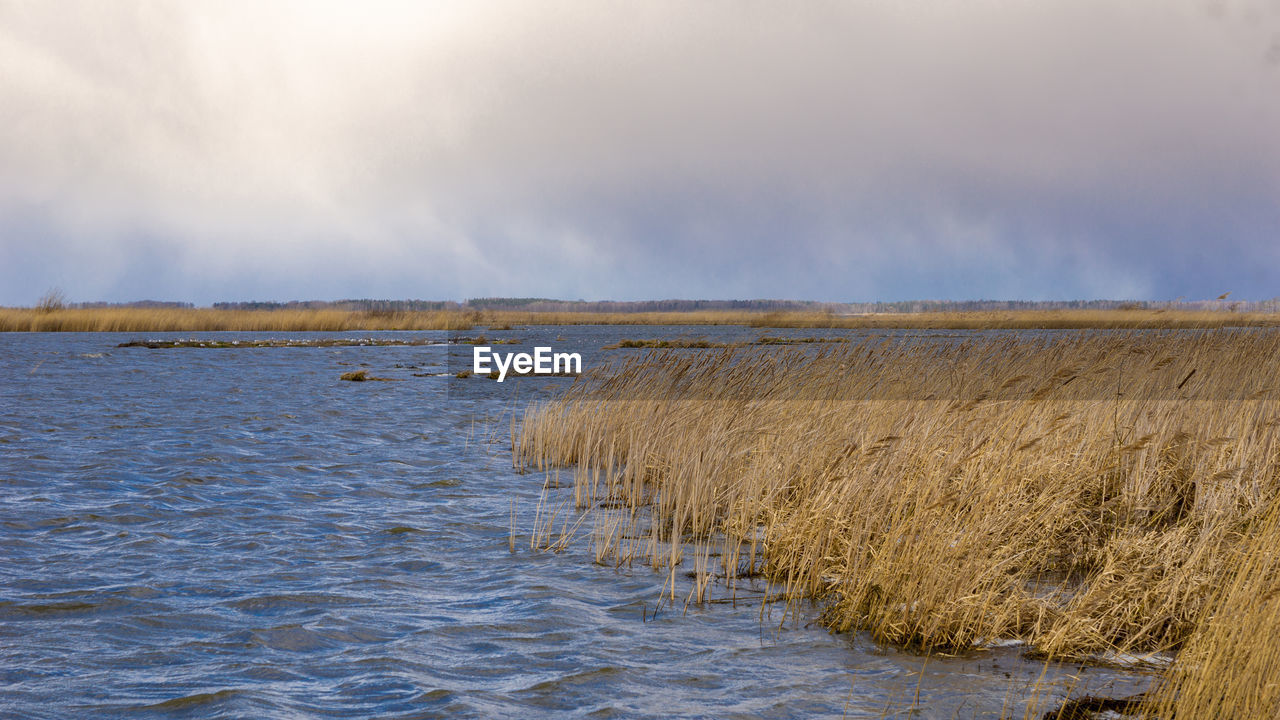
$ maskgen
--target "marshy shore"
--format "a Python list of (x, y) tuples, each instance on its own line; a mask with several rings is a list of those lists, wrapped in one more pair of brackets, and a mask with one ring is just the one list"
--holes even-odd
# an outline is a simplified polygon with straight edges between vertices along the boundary
[(465, 330), (482, 326), (499, 329), (516, 325), (736, 325), (767, 328), (909, 329), (1075, 329), (1094, 328), (1129, 329), (1255, 327), (1280, 327), (1280, 313), (1166, 309), (1048, 310), (882, 313), (850, 315), (815, 312), (714, 311), (667, 312), (537, 312), (474, 310), (403, 311), (371, 311), (324, 309), (249, 310), (201, 308), (106, 308), (0, 308), (0, 331), (57, 332), (273, 331), (278, 332), (410, 330)]
[(1205, 330), (893, 339), (833, 344), (815, 350), (742, 348), (688, 353), (652, 350), (625, 360), (528, 409), (511, 434), (517, 464), (552, 474), (573, 466), (570, 508), (548, 508), (534, 534), (548, 548), (566, 545), (554, 533), (586, 529), (598, 563), (647, 564), (669, 575), (673, 595), (677, 576), (693, 578), (688, 594), (671, 600), (696, 604), (746, 578), (765, 578), (788, 603), (819, 602), (824, 623), (835, 631), (865, 631), (884, 642), (929, 653), (953, 653), (1020, 641), (1036, 657), (1089, 662), (1149, 662), (1165, 669), (1136, 712), (1151, 717), (1274, 717), (1280, 710), (1280, 546), (1280, 331)]

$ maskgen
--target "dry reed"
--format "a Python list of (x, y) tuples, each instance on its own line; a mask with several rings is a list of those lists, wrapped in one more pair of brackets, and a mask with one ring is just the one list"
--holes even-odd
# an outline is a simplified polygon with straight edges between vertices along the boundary
[(1280, 715), (1280, 618), (1280, 505), (1274, 504), (1265, 517), (1248, 530), (1245, 538), (1224, 561), (1227, 567), (1222, 584), (1174, 666), (1170, 670), (1146, 712), (1150, 717), (1211, 718), (1273, 718)]
[[(1197, 657), (1167, 692), (1196, 708), (1221, 706), (1185, 689), (1206, 683), (1203, 667), (1221, 669), (1246, 646), (1252, 664), (1236, 667), (1242, 688), (1275, 678), (1280, 610), (1275, 505), (1280, 487), (1280, 331), (1206, 331), (1139, 333), (1075, 333), (1050, 339), (1004, 336), (959, 341), (912, 339), (824, 347), (819, 350), (727, 351), (693, 357), (654, 352), (621, 364), (554, 400), (530, 408), (511, 438), (520, 464), (548, 470), (573, 464), (573, 498), (581, 517), (590, 517), (597, 560), (616, 563), (646, 562), (676, 578), (676, 567), (692, 558), (693, 601), (706, 599), (712, 574), (722, 574), (730, 591), (742, 575), (761, 573), (786, 597), (820, 599), (825, 623), (837, 630), (865, 629), (883, 641), (930, 650), (954, 650), (1017, 637), (1048, 658), (1105, 658), (1188, 650)], [(1270, 684), (1245, 715), (1275, 716), (1277, 692)], [(1243, 619), (1267, 634), (1240, 629)]]

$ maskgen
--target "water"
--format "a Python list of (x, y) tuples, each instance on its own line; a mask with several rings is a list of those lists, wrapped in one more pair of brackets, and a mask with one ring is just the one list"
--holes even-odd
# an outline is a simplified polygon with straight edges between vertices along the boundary
[[(118, 342), (147, 338), (258, 338), (270, 333), (3, 334), (0, 345), (0, 717), (255, 717), (877, 717), (903, 713), (915, 702), (919, 717), (984, 717), (1015, 709), (1042, 672), (1077, 686), (1075, 693), (1128, 694), (1148, 682), (1146, 676), (1034, 663), (1013, 648), (931, 660), (876, 645), (863, 635), (832, 635), (812, 623), (816, 610), (793, 620), (744, 593), (740, 602), (654, 610), (664, 575), (595, 565), (584, 541), (557, 555), (528, 549), (542, 477), (512, 471), (508, 445), (511, 417), (533, 398), (545, 397), (571, 380), (539, 378), (504, 382), (439, 375), (470, 362), (468, 346), (217, 349), (116, 349)], [(621, 337), (751, 338), (761, 333), (748, 329), (564, 327), (488, 333), (585, 353), (587, 367), (600, 360), (600, 347)], [(342, 383), (339, 374), (361, 368), (399, 382)], [(446, 340), (447, 333), (375, 333), (376, 337)], [(361, 337), (352, 333), (299, 333), (274, 337)], [(509, 550), (513, 509), (516, 515), (515, 552)]]

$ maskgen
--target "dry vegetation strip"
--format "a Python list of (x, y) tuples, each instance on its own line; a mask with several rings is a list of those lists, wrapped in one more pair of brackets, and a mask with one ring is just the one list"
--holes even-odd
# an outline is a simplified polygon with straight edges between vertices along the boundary
[(750, 342), (714, 342), (699, 338), (653, 339), (622, 339), (614, 343), (603, 346), (604, 350), (617, 349), (719, 349), (743, 347), (747, 345), (800, 345), (820, 343), (850, 343), (850, 337), (784, 337), (762, 336)]
[(763, 573), (788, 597), (817, 598), (825, 603), (824, 622), (838, 630), (866, 629), (884, 641), (931, 650), (961, 649), (996, 638), (1021, 638), (1043, 655), (1060, 658), (1171, 651), (1193, 659), (1176, 662), (1157, 708), (1163, 714), (1176, 703), (1181, 717), (1276, 717), (1280, 665), (1280, 543), (1276, 509), (1280, 492), (1280, 331), (1208, 331), (1191, 333), (1074, 333), (1049, 340), (1007, 336), (968, 340), (902, 340), (823, 347), (820, 351), (727, 351), (693, 356), (654, 351), (528, 410), (512, 443), (519, 463), (547, 470), (575, 464), (573, 491), (581, 526), (591, 529), (597, 561), (646, 562), (675, 576), (677, 565), (696, 576), (692, 599), (707, 591), (711, 576)]
[(744, 343), (732, 343), (714, 342), (701, 339), (677, 338), (679, 339), (622, 339), (615, 343), (603, 346), (603, 349), (702, 349), (741, 347)]
[(843, 315), (807, 312), (785, 313), (779, 312), (713, 311), (633, 313), (537, 312), (450, 310), (415, 312), (320, 310), (232, 310), (177, 308), (106, 308), (60, 309), (0, 308), (0, 331), (111, 331), (115, 332), (218, 331), (464, 330), (481, 325), (496, 329), (519, 325), (741, 325), (754, 327), (876, 329), (913, 328), (919, 329), (1150, 328), (1210, 328), (1236, 326), (1280, 326), (1280, 314), (1161, 310), (1038, 310), (1001, 312), (938, 312), (899, 314)]

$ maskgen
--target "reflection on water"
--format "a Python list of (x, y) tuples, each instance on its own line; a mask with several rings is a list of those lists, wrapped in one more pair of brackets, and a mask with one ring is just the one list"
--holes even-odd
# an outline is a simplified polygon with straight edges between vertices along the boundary
[[(923, 658), (877, 646), (862, 636), (837, 636), (751, 600), (653, 612), (665, 576), (593, 565), (585, 543), (558, 554), (530, 552), (528, 538), (543, 479), (513, 472), (507, 448), (512, 413), (571, 379), (530, 378), (499, 383), (448, 374), (470, 362), (470, 345), (117, 349), (119, 342), (152, 338), (269, 338), (271, 334), (0, 334), (0, 677), (0, 715), (27, 717), (452, 717), (539, 716), (876, 717), (897, 714), (917, 701), (922, 717), (983, 717), (1017, 706), (1043, 671), (1084, 693), (1128, 694), (1147, 680), (1103, 670), (1040, 665), (1007, 648), (963, 658)], [(601, 347), (622, 337), (677, 337), (690, 329), (528, 328), (489, 334), (583, 353), (587, 369), (601, 359)], [(703, 327), (696, 334), (727, 340), (752, 339), (760, 330)], [(399, 382), (341, 382), (339, 375), (362, 368)], [(446, 333), (380, 333), (378, 337), (446, 340)], [(517, 514), (516, 553), (508, 551), (512, 506)], [(287, 338), (357, 337), (368, 335), (304, 333)]]

